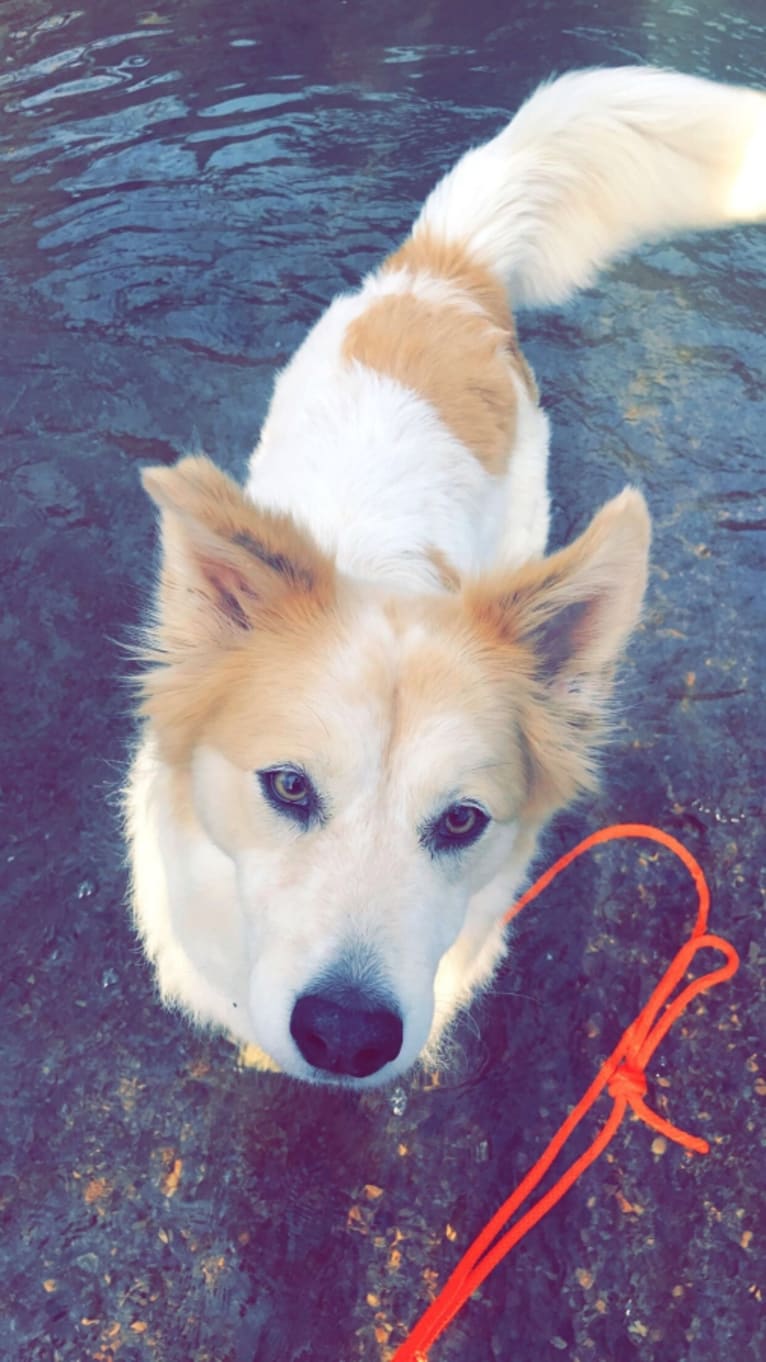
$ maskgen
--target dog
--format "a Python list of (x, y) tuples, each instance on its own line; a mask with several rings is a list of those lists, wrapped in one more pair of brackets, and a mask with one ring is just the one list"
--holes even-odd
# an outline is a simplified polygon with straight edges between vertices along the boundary
[(125, 793), (134, 921), (165, 1002), (247, 1046), (260, 1063), (302, 1080), (361, 1089), (396, 1079), (435, 1048), (454, 1015), (491, 980), (506, 949), (503, 915), (524, 879), (541, 830), (554, 812), (594, 785), (616, 663), (642, 608), (651, 524), (642, 494), (630, 487), (604, 506), (576, 541), (546, 557), (548, 421), (517, 341), (511, 308), (562, 303), (620, 251), (663, 234), (762, 218), (766, 213), (766, 95), (647, 67), (572, 72), (539, 88), (498, 136), (466, 154), (429, 195), (408, 239), (353, 294), (336, 297), (281, 375), (243, 488), (200, 455), (142, 473), (145, 489), (161, 511), (162, 563), (154, 616), (147, 628), (141, 691), (142, 729)]

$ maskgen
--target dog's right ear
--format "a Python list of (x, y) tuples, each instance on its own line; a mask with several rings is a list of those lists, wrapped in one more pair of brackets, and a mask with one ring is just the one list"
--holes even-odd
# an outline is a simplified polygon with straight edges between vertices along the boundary
[(160, 649), (165, 652), (185, 651), (201, 641), (222, 641), (257, 628), (258, 622), (288, 609), (313, 610), (329, 606), (334, 594), (334, 565), (290, 517), (262, 511), (249, 501), (240, 487), (204, 456), (186, 457), (173, 467), (151, 467), (142, 472), (143, 487), (162, 511), (162, 569), (155, 632)]

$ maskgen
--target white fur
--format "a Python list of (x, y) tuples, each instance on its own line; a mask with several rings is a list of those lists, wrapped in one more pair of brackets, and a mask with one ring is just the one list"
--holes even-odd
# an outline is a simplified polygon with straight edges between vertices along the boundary
[(625, 68), (573, 72), (539, 88), (498, 136), (464, 156), (427, 199), (414, 230), (429, 228), (469, 242), (477, 256), (505, 277), (513, 306), (557, 304), (593, 281), (596, 273), (618, 253), (659, 235), (762, 218), (766, 212), (766, 94), (653, 68)]
[[(403, 752), (390, 756), (399, 673), (421, 642), (416, 626), (396, 632), (386, 614), (387, 596), (443, 589), (430, 550), (438, 549), (462, 576), (542, 556), (548, 532), (548, 421), (519, 379), (516, 439), (505, 476), (490, 475), (419, 394), (340, 355), (347, 327), (376, 297), (399, 291), (476, 312), (477, 300), (421, 269), (370, 275), (357, 294), (336, 299), (280, 376), (247, 481), (247, 495), (262, 508), (290, 513), (359, 585), (360, 603), (311, 695), (274, 696), (272, 711), (242, 737), (242, 764), (202, 743), (191, 764), (192, 811), (178, 812), (175, 774), (160, 760), (155, 734), (146, 731), (127, 790), (135, 917), (165, 1000), (259, 1048), (297, 1077), (317, 1078), (289, 1036), (294, 1000), (340, 958), (353, 961), (357, 977), (381, 981), (405, 1020), (401, 1055), (360, 1086), (401, 1074), (493, 972), (503, 950), (502, 912), (513, 899), (532, 853), (537, 827), (520, 822), (513, 789), (502, 795), (481, 775), (499, 761), (492, 725), (443, 700)], [(464, 156), (428, 198), (415, 227), (462, 244), (506, 282), (513, 303), (548, 302), (565, 298), (612, 255), (647, 236), (766, 212), (762, 163), (765, 96), (649, 68), (570, 74), (536, 92), (499, 137)], [(259, 797), (250, 769), (298, 759), (311, 765), (337, 812), (320, 834), (299, 836)], [(426, 857), (412, 830), (430, 812), (466, 792), (482, 792), (493, 818), (491, 828), (459, 870)], [(305, 752), (279, 746), (292, 706), (297, 717), (316, 719), (316, 739)], [(361, 680), (372, 660), (383, 678), (380, 693), (366, 694)]]

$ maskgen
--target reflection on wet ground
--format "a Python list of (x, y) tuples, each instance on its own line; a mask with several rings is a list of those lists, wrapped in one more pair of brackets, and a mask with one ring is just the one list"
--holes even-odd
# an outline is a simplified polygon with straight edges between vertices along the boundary
[[(100, 0), (60, 13), (46, 0), (0, 8), (3, 493), (3, 667), (7, 698), (2, 769), (6, 1027), (0, 1184), (5, 1226), (4, 1354), (15, 1361), (299, 1362), (386, 1358), (477, 1228), (537, 1153), (679, 940), (685, 895), (668, 865), (612, 850), (578, 871), (521, 930), (517, 954), (475, 1025), (467, 1023), (442, 1074), (420, 1077), (402, 1097), (339, 1098), (237, 1070), (233, 1053), (158, 1010), (126, 922), (116, 794), (130, 732), (121, 645), (139, 615), (153, 544), (151, 513), (138, 488), (137, 468), (201, 447), (237, 474), (255, 438), (274, 373), (324, 305), (402, 236), (422, 195), (459, 150), (493, 131), (541, 76), (574, 65), (647, 59), (732, 80), (762, 84), (764, 29), (760, 4), (742, 0), (726, 15), (710, 3), (593, 8), (592, 2), (505, 5), (281, 3), (115, 7)], [(753, 1255), (758, 1245), (757, 1103), (761, 1089), (754, 1005), (763, 953), (756, 889), (762, 859), (763, 467), (766, 245), (762, 232), (741, 231), (643, 251), (562, 313), (524, 316), (520, 327), (554, 422), (555, 539), (563, 540), (628, 479), (645, 487), (656, 520), (655, 571), (647, 615), (627, 669), (624, 710), (602, 795), (555, 826), (545, 855), (619, 816), (659, 822), (691, 843), (715, 881), (714, 923), (731, 936), (745, 960), (738, 977), (660, 1055), (653, 1088), (671, 1117), (712, 1138), (708, 1161), (659, 1150), (637, 1126), (504, 1267), (434, 1351), (440, 1359), (535, 1359), (553, 1348), (575, 1359), (707, 1362), (766, 1353)]]

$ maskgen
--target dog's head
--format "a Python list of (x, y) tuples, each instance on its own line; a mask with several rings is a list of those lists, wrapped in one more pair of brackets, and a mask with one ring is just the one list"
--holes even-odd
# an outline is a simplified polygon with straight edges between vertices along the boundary
[(235, 868), (253, 1037), (281, 1068), (299, 1077), (368, 1085), (405, 1071), (494, 962), (501, 915), (529, 857), (535, 833), (547, 816), (592, 783), (594, 754), (603, 732), (613, 666), (640, 607), (646, 572), (648, 517), (640, 494), (628, 490), (604, 507), (576, 543), (544, 560), (466, 583), (454, 593), (393, 597), (378, 586), (347, 580), (291, 519), (265, 513), (205, 458), (189, 458), (173, 468), (148, 470), (144, 485), (163, 511), (163, 569), (143, 701), (164, 761), (184, 775), (189, 813)]

